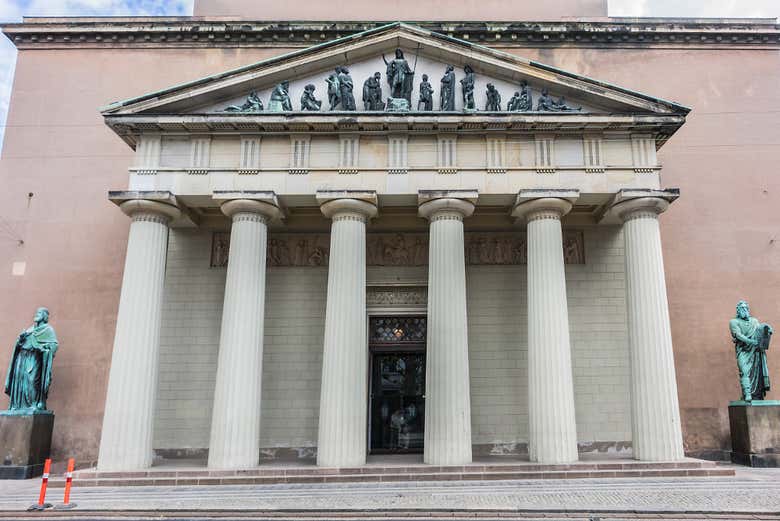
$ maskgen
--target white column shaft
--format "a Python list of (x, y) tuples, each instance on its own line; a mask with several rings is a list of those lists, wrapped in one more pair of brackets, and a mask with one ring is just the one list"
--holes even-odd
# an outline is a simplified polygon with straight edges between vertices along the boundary
[(470, 463), (472, 459), (470, 387), (469, 375), (467, 319), (464, 244), (463, 215), (450, 211), (443, 211), (430, 216), (430, 230), (426, 367), (426, 396), (424, 446), (424, 463), (436, 465), (454, 465)]
[(319, 422), (317, 465), (335, 467), (363, 465), (366, 459), (367, 383), (368, 358), (366, 341), (367, 326), (365, 292), (366, 268), (366, 217), (357, 213), (338, 213), (332, 217), (323, 360)]
[(656, 211), (640, 211), (627, 215), (623, 228), (625, 239), (629, 341), (630, 345), (632, 412), (633, 420), (633, 450), (635, 459), (654, 461), (676, 460), (684, 458), (668, 306), (658, 217)]
[(222, 319), (218, 365), (214, 398), (208, 464), (211, 468), (240, 468), (253, 467), (259, 464), (260, 427), (266, 262), (267, 224), (264, 215), (246, 212), (233, 214)]
[(134, 215), (130, 227), (109, 379), (99, 454), (98, 468), (105, 471), (142, 469), (151, 466), (153, 423), (158, 381), (159, 341), (168, 234), (167, 218), (153, 214), (139, 213)]
[(576, 461), (578, 457), (570, 345), (570, 338), (560, 216), (551, 212), (531, 216), (527, 226), (528, 257), (527, 261), (528, 295), (528, 381), (530, 437), (529, 441), (530, 459), (540, 463), (550, 464)]

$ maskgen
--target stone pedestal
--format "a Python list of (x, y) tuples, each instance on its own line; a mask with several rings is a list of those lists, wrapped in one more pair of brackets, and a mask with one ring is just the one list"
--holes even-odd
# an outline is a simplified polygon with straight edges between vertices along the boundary
[(0, 475), (0, 479), (27, 479), (42, 475), (45, 460), (49, 457), (54, 421), (54, 414), (49, 412), (36, 414), (20, 415), (0, 414)]
[(729, 415), (732, 447), (731, 462), (754, 467), (780, 467), (780, 401), (757, 400), (750, 403), (739, 401), (734, 401), (729, 403)]

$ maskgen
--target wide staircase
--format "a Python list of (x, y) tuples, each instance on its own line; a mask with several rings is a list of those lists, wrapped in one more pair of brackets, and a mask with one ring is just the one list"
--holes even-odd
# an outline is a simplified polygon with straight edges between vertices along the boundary
[[(79, 470), (74, 473), (73, 486), (171, 486), (282, 484), (366, 482), (523, 480), (601, 478), (656, 478), (734, 476), (734, 469), (710, 461), (690, 459), (677, 462), (644, 462), (628, 460), (588, 462), (560, 465), (545, 465), (523, 462), (493, 463), (476, 463), (463, 466), (434, 466), (421, 464), (399, 465), (370, 464), (365, 466), (344, 468), (325, 468), (312, 465), (300, 466), (264, 465), (256, 468), (237, 470), (210, 470), (203, 467), (189, 467), (162, 465), (144, 471), (128, 472), (101, 472), (94, 469)], [(52, 476), (49, 486), (62, 487), (66, 483), (63, 477)]]

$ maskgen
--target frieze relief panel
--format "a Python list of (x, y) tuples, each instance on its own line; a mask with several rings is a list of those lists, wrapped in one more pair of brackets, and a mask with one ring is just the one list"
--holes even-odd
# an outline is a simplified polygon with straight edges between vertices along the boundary
[[(468, 265), (521, 265), (527, 262), (527, 245), (525, 232), (470, 232), (465, 234), (465, 260)], [(272, 267), (315, 267), (328, 265), (330, 235), (326, 234), (282, 234), (269, 235), (267, 247), (267, 266)], [(367, 266), (425, 266), (428, 262), (428, 233), (372, 233), (367, 235)], [(566, 264), (585, 264), (583, 232), (579, 230), (563, 230), (564, 259)], [(211, 267), (227, 267), (230, 236), (229, 232), (213, 232)]]

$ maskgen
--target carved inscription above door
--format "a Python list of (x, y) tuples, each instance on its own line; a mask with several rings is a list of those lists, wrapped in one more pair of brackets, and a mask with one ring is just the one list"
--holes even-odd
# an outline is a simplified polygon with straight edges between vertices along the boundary
[[(465, 236), (464, 250), (466, 263), (470, 265), (517, 265), (526, 264), (527, 258), (526, 232), (467, 232)], [(328, 266), (330, 234), (269, 234), (267, 249), (267, 266), (272, 267), (307, 267)], [(367, 266), (423, 266), (428, 264), (428, 233), (368, 233), (367, 240)], [(583, 231), (578, 230), (563, 230), (563, 247), (564, 259), (567, 264), (585, 264)], [(212, 238), (211, 267), (227, 267), (230, 232), (215, 232)]]

